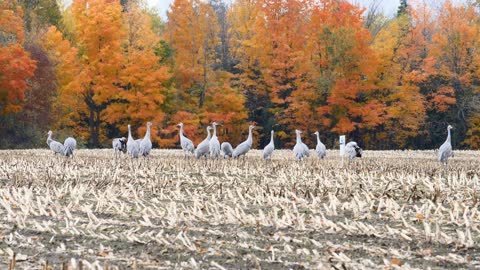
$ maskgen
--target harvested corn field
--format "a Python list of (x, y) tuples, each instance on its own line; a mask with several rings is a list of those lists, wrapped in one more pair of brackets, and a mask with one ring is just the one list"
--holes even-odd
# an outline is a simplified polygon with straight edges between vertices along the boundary
[(480, 214), (478, 210), (480, 199), (480, 151), (457, 151), (446, 168), (438, 162), (434, 151), (364, 151), (364, 157), (342, 165), (337, 152), (331, 150), (324, 161), (311, 157), (301, 162), (294, 161), (292, 151), (276, 151), (271, 161), (262, 160), (260, 151), (251, 151), (245, 159), (207, 160), (185, 159), (180, 150), (153, 150), (148, 161), (133, 162), (124, 155), (115, 161), (113, 150), (78, 150), (74, 158), (55, 156), (48, 150), (0, 151), (0, 269), (33, 269), (167, 269), (171, 268), (204, 269), (260, 268), (267, 269), (293, 268), (320, 269), (393, 269), (400, 268), (465, 269), (480, 266)]

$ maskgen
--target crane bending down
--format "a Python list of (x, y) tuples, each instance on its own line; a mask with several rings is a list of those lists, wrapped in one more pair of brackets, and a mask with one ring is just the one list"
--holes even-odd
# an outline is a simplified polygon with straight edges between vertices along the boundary
[(274, 143), (274, 132), (272, 129), (271, 134), (271, 139), (269, 143), (263, 150), (263, 158), (266, 159), (271, 159), (272, 155), (273, 152), (275, 148)]
[(301, 135), (302, 131), (298, 130), (295, 130), (296, 134), (296, 143), (293, 149), (294, 155), (296, 160), (302, 160), (307, 157), (309, 157), (309, 150), (307, 146), (303, 143), (301, 139)]
[(203, 157), (207, 158), (209, 153), (209, 142), (211, 138), (210, 130), (213, 128), (211, 126), (207, 126), (207, 137), (197, 146), (196, 153), (196, 158), (198, 159), (201, 157)]
[(48, 133), (47, 143), (50, 148), (54, 153), (56, 155), (57, 153), (63, 155), (64, 155), (65, 147), (61, 143), (56, 141), (52, 139), (52, 134), (54, 133), (50, 130)]
[(146, 158), (148, 158), (152, 148), (152, 143), (150, 137), (150, 128), (152, 125), (152, 123), (151, 122), (147, 122), (147, 129), (146, 133), (139, 146), (140, 154)]
[(64, 142), (64, 155), (68, 157), (72, 156), (73, 158), (73, 154), (76, 148), (77, 142), (76, 144), (76, 140), (72, 137), (68, 137)]
[(447, 130), (448, 135), (447, 136), (446, 140), (440, 147), (438, 151), (438, 158), (439, 162), (444, 163), (442, 164), (448, 165), (448, 159), (449, 157), (453, 157), (453, 152), (451, 142), (451, 132), (450, 130), (454, 128), (450, 125), (448, 125)]
[(185, 158), (189, 152), (190, 153), (193, 154), (195, 149), (194, 146), (193, 142), (191, 140), (184, 136), (184, 133), (183, 128), (184, 124), (182, 122), (178, 124), (177, 127), (180, 127), (179, 135), (180, 139), (180, 144), (182, 148), (185, 153)]
[(317, 131), (313, 134), (317, 136), (317, 145), (315, 150), (319, 158), (322, 159), (326, 156), (327, 151), (325, 146), (321, 141), (319, 136), (319, 132)]
[(113, 147), (115, 154), (115, 156), (116, 158), (118, 154), (119, 156), (121, 152), (125, 153), (127, 149), (127, 139), (124, 137), (120, 137), (122, 138), (117, 138), (113, 139), (112, 143), (112, 147)]
[(350, 142), (345, 145), (345, 151), (350, 161), (356, 158), (357, 157), (362, 157), (363, 150), (359, 147), (357, 143), (353, 141)]
[(221, 126), (222, 125), (216, 122), (213, 122), (212, 124), (213, 130), (213, 134), (209, 142), (209, 152), (211, 157), (219, 159), (218, 158), (220, 155), (220, 144), (218, 138), (216, 134), (216, 128), (217, 126)]
[(128, 125), (128, 133), (127, 150), (128, 154), (132, 157), (130, 158), (138, 158), (139, 156), (140, 151), (140, 147), (138, 143), (134, 140), (131, 134), (131, 127), (132, 126)]
[(252, 146), (253, 142), (252, 135), (252, 130), (253, 130), (255, 126), (254, 125), (250, 125), (249, 128), (249, 134), (247, 140), (238, 145), (233, 151), (232, 156), (234, 158), (236, 158), (243, 155), (244, 156), (245, 156)]
[(233, 148), (231, 144), (228, 142), (223, 142), (221, 145), (221, 151), (223, 152), (223, 156), (224, 158), (228, 157), (232, 157), (233, 152)]

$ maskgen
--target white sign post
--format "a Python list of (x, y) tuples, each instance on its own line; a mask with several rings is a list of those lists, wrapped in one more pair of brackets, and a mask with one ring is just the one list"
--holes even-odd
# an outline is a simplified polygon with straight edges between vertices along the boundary
[(340, 145), (340, 153), (342, 160), (342, 168), (344, 163), (345, 146), (346, 137), (345, 135), (341, 135), (339, 139)]

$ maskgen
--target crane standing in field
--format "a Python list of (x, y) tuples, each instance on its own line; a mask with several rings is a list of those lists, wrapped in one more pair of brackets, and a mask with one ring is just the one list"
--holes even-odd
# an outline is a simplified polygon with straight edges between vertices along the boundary
[(274, 143), (274, 132), (272, 129), (271, 134), (271, 139), (269, 143), (263, 150), (263, 159), (271, 159), (272, 155), (273, 152), (275, 148)]
[(139, 156), (140, 151), (140, 147), (138, 143), (134, 140), (131, 134), (131, 127), (132, 126), (128, 125), (128, 133), (127, 150), (128, 154), (132, 157), (130, 158), (138, 158)]
[(345, 151), (350, 161), (356, 158), (357, 157), (362, 157), (363, 150), (359, 147), (357, 143), (353, 141), (350, 142), (345, 145)]
[(321, 142), (318, 131), (317, 130), (314, 134), (317, 138), (317, 145), (315, 150), (319, 158), (322, 159), (325, 157), (327, 152), (326, 149), (325, 145)]
[(47, 134), (48, 134), (47, 143), (50, 148), (54, 153), (56, 155), (57, 153), (60, 154), (64, 155), (65, 147), (60, 143), (52, 139), (52, 134), (54, 133), (50, 130)]
[(231, 144), (228, 142), (223, 142), (221, 145), (221, 151), (223, 152), (223, 156), (224, 158), (228, 157), (232, 157), (233, 152), (233, 148)]
[(196, 153), (196, 158), (198, 159), (201, 157), (203, 157), (207, 158), (209, 153), (209, 142), (211, 138), (210, 130), (213, 128), (211, 126), (207, 126), (207, 137), (197, 146)]
[(209, 142), (209, 147), (210, 157), (219, 159), (218, 158), (220, 154), (220, 145), (216, 132), (216, 128), (217, 126), (221, 126), (222, 125), (216, 122), (213, 122), (212, 124), (213, 130), (213, 134)]
[(127, 141), (125, 137), (120, 137), (122, 138), (117, 138), (113, 139), (112, 144), (113, 150), (114, 148), (115, 158), (116, 158), (118, 153), (118, 157), (119, 156), (121, 152), (125, 153), (127, 149)]
[(64, 142), (64, 155), (68, 157), (72, 156), (73, 157), (74, 150), (76, 149), (76, 144), (77, 146), (76, 140), (72, 137), (68, 137)]
[(195, 149), (194, 146), (193, 142), (191, 140), (184, 136), (184, 133), (183, 128), (184, 124), (182, 122), (177, 125), (179, 127), (180, 127), (179, 135), (180, 139), (180, 144), (182, 148), (185, 153), (185, 157), (187, 157), (188, 152), (189, 153), (193, 154)]
[(302, 142), (301, 135), (302, 131), (298, 130), (295, 130), (296, 134), (296, 143), (293, 149), (294, 155), (296, 160), (302, 160), (307, 157), (309, 157), (309, 150), (307, 146)]
[(149, 155), (151, 151), (152, 147), (152, 143), (150, 137), (150, 128), (152, 125), (152, 123), (151, 122), (147, 122), (147, 128), (146, 133), (139, 146), (140, 154), (141, 155), (148, 159), (149, 159)]
[(444, 163), (442, 164), (448, 165), (448, 158), (454, 156), (451, 143), (451, 129), (453, 129), (454, 128), (450, 125), (448, 125), (447, 130), (448, 135), (447, 136), (446, 140), (440, 147), (438, 151), (438, 158), (439, 162)]
[(252, 134), (252, 130), (253, 130), (255, 126), (254, 125), (250, 125), (249, 128), (249, 134), (247, 140), (238, 145), (233, 151), (232, 156), (234, 158), (236, 158), (243, 155), (244, 156), (245, 156), (252, 146), (253, 142)]

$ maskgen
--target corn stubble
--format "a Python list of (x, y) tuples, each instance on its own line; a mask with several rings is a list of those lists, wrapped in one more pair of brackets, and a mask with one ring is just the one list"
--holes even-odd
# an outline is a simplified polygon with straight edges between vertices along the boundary
[(116, 161), (111, 150), (79, 150), (73, 160), (54, 156), (47, 150), (8, 151), (0, 151), (0, 267), (4, 269), (161, 269), (177, 268), (198, 269), (264, 268), (365, 269), (429, 268), (442, 269), (480, 267), (480, 214), (478, 210), (480, 199), (480, 151), (457, 151), (446, 168), (437, 162), (433, 151), (365, 151), (364, 157), (342, 167), (337, 152), (332, 150), (324, 161), (311, 158), (303, 162), (293, 162), (291, 151), (276, 151), (271, 161), (262, 161), (260, 151), (251, 151), (245, 160), (207, 160), (185, 159), (183, 152), (176, 150), (153, 150), (149, 160), (132, 161), (124, 156)]

